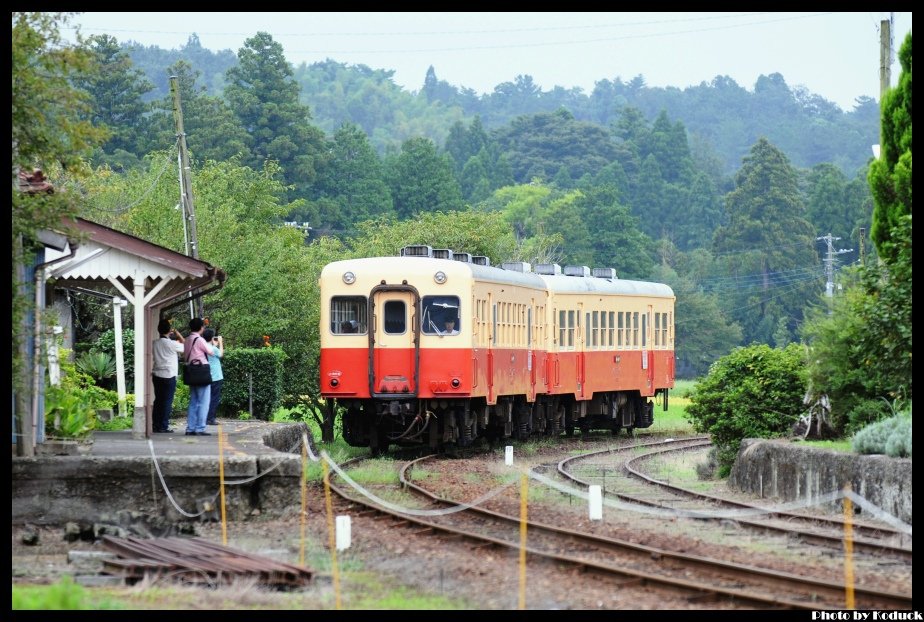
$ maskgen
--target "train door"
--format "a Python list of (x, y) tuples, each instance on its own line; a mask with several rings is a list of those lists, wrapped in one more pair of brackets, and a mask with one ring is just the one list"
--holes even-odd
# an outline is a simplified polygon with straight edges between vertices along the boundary
[(529, 387), (528, 400), (532, 402), (535, 398), (535, 390), (537, 370), (534, 359), (533, 332), (533, 306), (527, 307), (526, 328), (527, 364), (527, 369), (529, 376)]
[(497, 344), (497, 334), (498, 326), (497, 309), (496, 304), (493, 300), (493, 296), (490, 292), (488, 295), (488, 306), (491, 314), (489, 339), (487, 345), (487, 366), (488, 404), (494, 404), (496, 400), (494, 392), (494, 349)]
[(416, 395), (419, 375), (419, 295), (413, 287), (400, 285), (382, 285), (373, 288), (370, 298), (370, 314), (373, 330), (370, 336), (370, 392), (375, 397), (411, 397)]
[(652, 306), (648, 304), (646, 312), (642, 317), (642, 355), (643, 369), (647, 370), (647, 382), (649, 393), (653, 385), (654, 375), (654, 356), (652, 351)]
[(578, 303), (578, 309), (576, 313), (576, 330), (577, 364), (576, 368), (577, 374), (577, 393), (580, 399), (584, 399), (585, 393), (586, 372), (585, 359), (585, 349), (587, 345), (583, 328), (584, 325), (589, 326), (589, 321), (585, 321), (583, 309), (583, 303)]

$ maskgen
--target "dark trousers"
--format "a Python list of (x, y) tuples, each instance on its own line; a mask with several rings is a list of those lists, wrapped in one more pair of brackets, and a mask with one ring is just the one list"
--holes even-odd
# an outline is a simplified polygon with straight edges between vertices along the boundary
[(176, 387), (177, 380), (175, 376), (170, 378), (164, 378), (156, 376), (152, 376), (154, 391), (153, 413), (152, 427), (153, 431), (163, 431), (169, 429), (169, 420), (172, 413), (173, 403)]
[(210, 403), (208, 413), (207, 422), (210, 424), (214, 424), (216, 420), (216, 415), (221, 396), (223, 380), (212, 381), (210, 388), (211, 392), (210, 395)]

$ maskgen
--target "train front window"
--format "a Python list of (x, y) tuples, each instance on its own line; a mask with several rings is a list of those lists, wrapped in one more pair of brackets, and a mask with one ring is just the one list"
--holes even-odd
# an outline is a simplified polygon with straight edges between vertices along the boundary
[(384, 305), (384, 331), (388, 334), (402, 334), (406, 332), (406, 306), (404, 302), (399, 300), (387, 300)]
[(330, 329), (333, 334), (365, 334), (367, 330), (367, 299), (362, 296), (336, 296), (331, 298), (330, 315)]
[(461, 330), (460, 299), (456, 296), (424, 296), (422, 302), (422, 315), (421, 327), (423, 334), (434, 335), (457, 335)]

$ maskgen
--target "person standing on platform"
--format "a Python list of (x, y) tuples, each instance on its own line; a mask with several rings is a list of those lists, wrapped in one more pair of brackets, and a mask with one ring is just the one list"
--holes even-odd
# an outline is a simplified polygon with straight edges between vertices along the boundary
[[(189, 386), (190, 394), (186, 432), (186, 436), (209, 436), (212, 434), (206, 431), (206, 426), (211, 390), (211, 384), (204, 384), (195, 386)], [(190, 332), (184, 344), (184, 359), (188, 365), (194, 362), (198, 362), (204, 365), (208, 364), (208, 357), (214, 352), (212, 347), (202, 336), (205, 324), (201, 318), (195, 317), (190, 320), (189, 324)]]
[(182, 354), (184, 340), (181, 334), (170, 326), (170, 322), (166, 319), (161, 319), (158, 325), (159, 338), (154, 341), (152, 350), (153, 354), (152, 379), (154, 390), (154, 398), (152, 420), (152, 429), (154, 433), (171, 433), (169, 422), (172, 411), (178, 372), (178, 355)]
[(210, 397), (207, 421), (208, 425), (217, 425), (217, 410), (220, 403), (223, 381), (223, 374), (221, 364), (221, 359), (224, 354), (223, 336), (215, 336), (215, 332), (211, 328), (207, 328), (203, 333), (202, 338), (213, 347), (213, 354), (208, 356), (212, 380), (210, 387)]

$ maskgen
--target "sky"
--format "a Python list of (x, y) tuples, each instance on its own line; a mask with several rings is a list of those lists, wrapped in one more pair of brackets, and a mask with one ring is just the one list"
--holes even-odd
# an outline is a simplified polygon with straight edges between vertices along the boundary
[[(287, 60), (294, 65), (330, 60), (394, 71), (394, 82), (410, 91), (420, 91), (428, 66), (433, 65), (439, 79), (483, 93), (524, 73), (543, 89), (580, 87), (589, 94), (598, 80), (621, 78), (626, 82), (641, 73), (648, 86), (683, 88), (726, 75), (750, 91), (760, 74), (781, 73), (790, 87), (802, 86), (849, 111), (860, 95), (879, 100), (879, 27), (889, 13), (858, 12), (854, 13), (594, 13), (590, 12), (350, 13), (182, 13), (87, 12), (72, 20), (83, 35), (106, 33), (120, 40), (177, 49), (196, 33), (204, 48), (239, 50), (246, 39), (259, 31), (268, 32), (283, 46)], [(893, 13), (892, 86), (896, 84), (900, 69), (896, 52), (911, 28), (912, 13)], [(67, 39), (75, 31), (61, 29)]]

